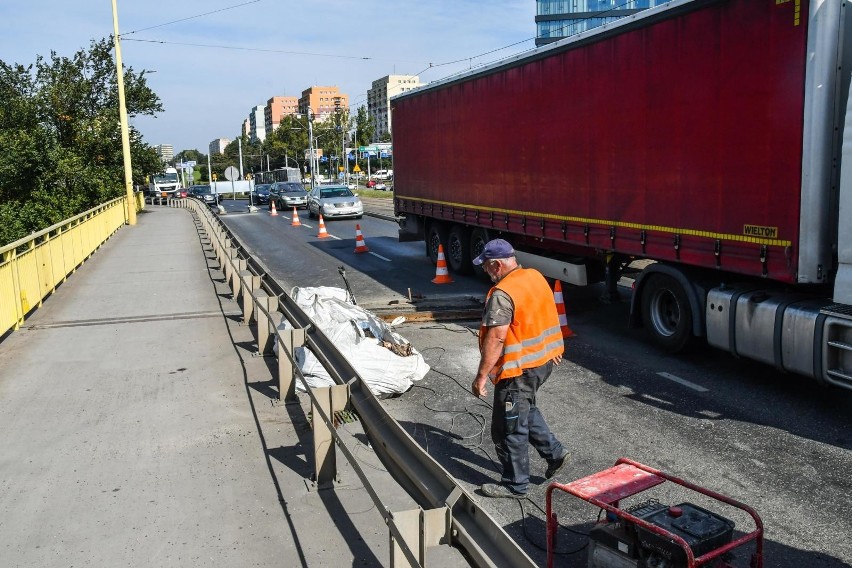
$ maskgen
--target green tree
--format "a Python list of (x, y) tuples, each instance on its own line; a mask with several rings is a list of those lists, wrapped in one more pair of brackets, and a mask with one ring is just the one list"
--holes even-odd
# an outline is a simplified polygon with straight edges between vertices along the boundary
[[(79, 50), (70, 58), (51, 53), (49, 58), (37, 57), (34, 64), (25, 65), (0, 62), (0, 146), (4, 150), (0, 157), (0, 243), (8, 243), (124, 193), (124, 179), (116, 77), (111, 52), (111, 39), (90, 42), (89, 50)], [(147, 86), (144, 75), (128, 67), (125, 71), (126, 106), (129, 117), (154, 114), (162, 110), (159, 99)], [(132, 126), (130, 134), (134, 183), (143, 183), (157, 157)]]
[(278, 128), (271, 133), (267, 133), (266, 139), (263, 145), (263, 153), (269, 156), (269, 164), (271, 170), (287, 166), (292, 167), (299, 167), (304, 173), (305, 165), (304, 155), (309, 146), (307, 125), (304, 118), (300, 118), (289, 115), (282, 118)]

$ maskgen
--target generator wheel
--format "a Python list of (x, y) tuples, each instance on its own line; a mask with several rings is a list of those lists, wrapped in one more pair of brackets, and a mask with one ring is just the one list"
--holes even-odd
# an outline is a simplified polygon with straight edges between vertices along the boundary
[(449, 268), (453, 271), (461, 275), (469, 274), (473, 272), (473, 267), (470, 255), (470, 239), (467, 228), (461, 225), (454, 225), (448, 233), (446, 255)]
[(687, 295), (682, 286), (675, 278), (665, 274), (654, 274), (644, 285), (642, 291), (642, 322), (653, 342), (668, 352), (676, 353), (685, 350), (692, 339), (692, 326), (693, 318)]
[(434, 265), (437, 265), (439, 244), (444, 247), (445, 258), (446, 257), (447, 247), (447, 229), (442, 223), (432, 223), (429, 228), (428, 235), (426, 240), (427, 254)]

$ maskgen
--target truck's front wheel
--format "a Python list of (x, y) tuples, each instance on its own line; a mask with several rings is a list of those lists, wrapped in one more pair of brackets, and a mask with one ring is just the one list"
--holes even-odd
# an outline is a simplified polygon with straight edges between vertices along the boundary
[(654, 274), (645, 284), (642, 290), (642, 314), (643, 324), (654, 342), (667, 351), (674, 353), (685, 350), (693, 336), (691, 331), (693, 318), (687, 295), (682, 286), (675, 278), (665, 274)]

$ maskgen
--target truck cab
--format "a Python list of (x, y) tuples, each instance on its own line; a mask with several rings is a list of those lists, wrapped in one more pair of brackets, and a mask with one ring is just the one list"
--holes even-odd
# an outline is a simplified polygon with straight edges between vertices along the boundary
[(163, 172), (155, 174), (151, 176), (148, 191), (149, 195), (161, 197), (172, 197), (181, 186), (176, 168), (169, 167)]

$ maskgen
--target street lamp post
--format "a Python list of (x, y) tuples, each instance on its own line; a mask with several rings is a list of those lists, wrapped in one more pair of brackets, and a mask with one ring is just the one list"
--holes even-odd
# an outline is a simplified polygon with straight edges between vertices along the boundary
[(114, 30), (114, 45), (116, 57), (117, 88), (118, 92), (120, 126), (122, 143), (127, 212), (127, 225), (136, 225), (136, 207), (132, 184), (132, 171), (128, 122), (125, 97), (123, 67), (121, 52), (116, 0), (112, 0), (112, 6)]

